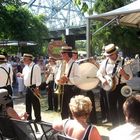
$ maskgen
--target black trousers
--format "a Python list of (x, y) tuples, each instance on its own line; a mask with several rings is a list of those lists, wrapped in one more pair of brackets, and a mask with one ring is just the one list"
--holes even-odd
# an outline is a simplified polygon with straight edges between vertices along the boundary
[(26, 98), (26, 111), (29, 115), (28, 120), (32, 120), (32, 107), (33, 107), (35, 118), (36, 121), (40, 121), (41, 119), (41, 107), (39, 99), (33, 94), (32, 90), (28, 87), (27, 86), (26, 93), (27, 91)]
[(54, 81), (50, 81), (48, 84), (48, 89), (47, 87), (48, 93), (48, 108), (54, 110), (52, 109), (57, 110), (58, 108), (58, 98), (57, 94), (54, 94)]
[(109, 113), (109, 108), (108, 95), (106, 92), (102, 87), (100, 90), (100, 100), (101, 114), (102, 120), (107, 119), (109, 122), (110, 118)]
[(117, 125), (121, 124), (125, 122), (125, 117), (123, 113), (123, 103), (125, 102), (126, 98), (127, 97), (124, 97), (121, 93), (121, 88), (126, 84), (119, 84), (121, 85), (117, 85), (116, 89), (113, 91), (108, 93), (109, 104), (110, 116), (111, 121), (113, 126), (114, 127), (119, 126)]
[(62, 96), (61, 107), (61, 115), (62, 119), (67, 119), (65, 118), (71, 117), (71, 115), (69, 107), (69, 103), (71, 98), (76, 95), (79, 95), (80, 90), (75, 86), (73, 85), (64, 85), (64, 92)]
[(93, 107), (89, 117), (88, 122), (93, 124), (97, 124), (97, 120), (96, 111), (95, 99), (95, 95), (94, 94), (91, 90), (86, 92), (86, 96), (89, 97), (92, 103), (92, 105)]

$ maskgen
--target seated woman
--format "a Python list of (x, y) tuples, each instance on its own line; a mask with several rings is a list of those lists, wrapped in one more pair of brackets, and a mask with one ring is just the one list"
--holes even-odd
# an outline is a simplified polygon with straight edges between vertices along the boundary
[(11, 118), (21, 120), (27, 120), (27, 119), (29, 115), (25, 112), (23, 115), (19, 116), (15, 110), (10, 106), (9, 105), (12, 101), (11, 95), (10, 97), (7, 90), (8, 89), (0, 89), (0, 115), (3, 116), (8, 117), (6, 118)]
[(67, 119), (60, 121), (62, 122), (53, 123), (53, 128), (58, 131), (64, 132), (64, 134), (68, 137), (75, 138), (73, 139), (80, 140), (93, 140), (93, 139), (97, 140), (101, 140), (101, 137), (96, 127), (92, 125), (87, 124), (87, 120), (89, 116), (92, 109), (92, 104), (91, 100), (87, 97), (82, 95), (79, 95), (72, 98), (71, 99), (69, 104), (70, 110), (72, 114), (73, 119)]
[(9, 105), (12, 100), (11, 96), (9, 96), (8, 91), (5, 89), (0, 89), (0, 109), (1, 107), (0, 114), (0, 131), (1, 131), (3, 136), (13, 139), (16, 138), (15, 130), (14, 129), (13, 125), (10, 120), (10, 118), (21, 120), (27, 120), (28, 115), (26, 112), (24, 115), (20, 116), (16, 113), (16, 111), (10, 106)]

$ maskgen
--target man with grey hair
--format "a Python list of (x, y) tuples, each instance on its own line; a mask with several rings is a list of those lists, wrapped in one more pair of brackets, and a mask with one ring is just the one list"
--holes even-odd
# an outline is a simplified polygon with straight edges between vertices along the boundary
[(102, 88), (107, 92), (107, 97), (108, 101), (110, 118), (113, 126), (114, 127), (118, 125), (120, 124), (118, 123), (123, 123), (125, 119), (123, 113), (122, 106), (124, 102), (127, 99), (121, 93), (121, 88), (125, 85), (126, 85), (127, 80), (130, 80), (132, 77), (132, 73), (131, 69), (129, 65), (125, 65), (125, 61), (123, 57), (119, 56), (117, 48), (118, 47), (114, 45), (116, 44), (110, 44), (106, 46), (105, 47), (105, 52), (104, 54), (106, 57), (102, 62), (97, 73), (97, 76), (100, 80), (102, 84)]
[(125, 117), (126, 123), (115, 128), (111, 130), (109, 136), (110, 140), (139, 140), (140, 138), (140, 95), (133, 95), (126, 99), (126, 100), (123, 105), (123, 109)]

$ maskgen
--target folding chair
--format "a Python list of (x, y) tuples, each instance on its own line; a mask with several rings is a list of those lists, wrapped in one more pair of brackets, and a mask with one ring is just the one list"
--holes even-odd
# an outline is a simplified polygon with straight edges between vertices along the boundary
[(25, 121), (21, 120), (11, 119), (12, 122), (14, 127), (15, 132), (18, 138), (18, 140), (37, 140), (41, 138), (42, 134), (41, 133), (39, 138), (38, 136), (37, 138), (36, 133), (33, 128), (32, 125), (34, 122), (29, 121)]
[(0, 140), (6, 140), (4, 139), (9, 140), (17, 140), (16, 134), (14, 130), (14, 128), (11, 121), (10, 120), (10, 119), (5, 116), (2, 116), (1, 114), (0, 119)]
[(3, 136), (1, 130), (0, 133), (0, 140), (3, 140)]
[(55, 140), (56, 138), (56, 134), (59, 132), (55, 130), (52, 128), (52, 123), (48, 122), (41, 121), (40, 123), (39, 121), (39, 123), (41, 127), (43, 132), (42, 138), (43, 140), (43, 134), (45, 136), (46, 140)]
[(59, 133), (58, 135), (57, 133), (57, 139), (60, 140), (76, 140), (73, 138), (71, 138)]

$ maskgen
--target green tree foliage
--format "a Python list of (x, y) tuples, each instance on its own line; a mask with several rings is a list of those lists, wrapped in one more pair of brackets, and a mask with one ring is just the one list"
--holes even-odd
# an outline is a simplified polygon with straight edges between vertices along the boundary
[(98, 14), (106, 12), (111, 10), (116, 9), (125, 5), (126, 5), (132, 1), (133, 0), (103, 0), (105, 1), (101, 0), (96, 0), (94, 6), (94, 12), (95, 10)]
[(46, 47), (47, 43), (45, 43), (44, 38), (47, 38), (48, 36), (48, 30), (46, 26), (44, 21), (45, 21), (43, 16), (42, 15), (38, 16), (35, 16), (31, 14), (28, 10), (29, 9), (22, 8), (21, 5), (20, 1), (16, 0), (10, 1), (11, 2), (5, 0), (4, 3), (5, 4), (1, 4), (0, 15), (0, 22), (1, 26), (0, 31), (0, 39), (2, 40), (6, 39), (8, 40), (27, 41), (35, 41), (37, 44), (37, 46), (33, 46), (17, 47), (7, 47), (6, 50), (12, 53), (15, 53), (20, 50), (22, 53), (27, 52), (31, 52), (35, 54), (41, 55), (46, 53)]
[[(96, 46), (96, 50), (98, 47), (98, 51), (100, 54), (103, 46), (108, 44), (109, 43), (114, 43), (119, 46), (122, 51), (123, 51), (124, 55), (129, 56), (134, 56), (136, 52), (137, 53), (140, 53), (140, 49), (138, 49), (139, 44), (139, 40), (137, 35), (138, 29), (125, 26), (116, 25), (116, 23), (112, 23), (112, 24), (107, 27), (106, 27), (93, 36), (92, 41), (93, 39), (93, 47)], [(106, 0), (104, 1), (100, 0), (96, 0), (94, 7), (94, 9), (98, 14), (113, 10), (128, 4), (132, 2), (132, 0)], [(95, 30), (99, 29), (101, 27), (106, 23), (103, 22), (94, 22), (95, 26)]]
[(93, 12), (93, 9), (89, 7), (87, 3), (83, 1), (79, 0), (73, 0), (74, 4), (78, 6), (81, 10), (82, 13), (88, 13), (90, 16)]
[(21, 6), (22, 5), (22, 1), (20, 0), (0, 0), (0, 5), (5, 6), (9, 5), (13, 5), (17, 7)]
[(82, 40), (80, 40), (76, 41), (76, 45), (75, 43), (76, 48), (78, 48), (78, 51), (86, 51), (86, 41)]
[[(91, 42), (93, 53), (94, 54), (96, 53), (100, 55), (102, 50), (102, 48), (103, 46), (108, 44), (109, 43), (114, 43), (120, 47), (120, 48), (124, 53), (124, 55), (129, 56), (133, 56), (137, 53), (140, 53), (140, 40), (138, 37), (138, 35), (139, 29), (125, 26), (116, 25), (116, 23), (113, 23), (109, 25), (110, 26), (104, 28), (98, 32), (94, 35), (92, 35)], [(95, 13), (99, 14), (113, 10), (121, 7), (130, 3), (135, 0), (97, 0), (96, 0), (93, 9)], [(91, 25), (94, 25), (90, 27), (92, 34), (106, 23), (106, 22), (101, 21), (103, 22), (95, 21), (91, 21)], [(82, 5), (82, 0), (74, 0), (76, 4)]]

